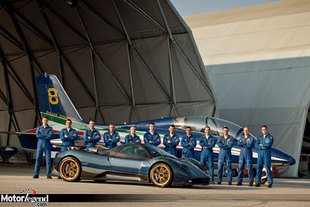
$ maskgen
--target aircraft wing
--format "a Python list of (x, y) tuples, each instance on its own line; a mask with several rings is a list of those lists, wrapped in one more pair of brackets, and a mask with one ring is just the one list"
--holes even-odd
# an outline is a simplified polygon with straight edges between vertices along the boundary
[(12, 131), (0, 131), (0, 134), (12, 134), (16, 135), (31, 134), (36, 134), (36, 129), (38, 128), (32, 128), (34, 129), (30, 129), (25, 131), (20, 132)]

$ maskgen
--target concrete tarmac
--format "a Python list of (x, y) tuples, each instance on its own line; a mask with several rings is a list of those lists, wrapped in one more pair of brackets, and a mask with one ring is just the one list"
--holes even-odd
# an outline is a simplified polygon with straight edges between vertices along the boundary
[[(43, 167), (39, 179), (32, 179), (33, 167), (27, 165), (7, 164), (9, 165), (0, 164), (0, 194), (19, 194), (26, 190), (35, 189), (38, 194), (98, 194), (108, 201), (100, 202), (88, 202), (70, 203), (66, 202), (58, 203), (49, 201), (48, 206), (142, 206), (176, 206), (180, 207), (199, 206), (273, 206), (277, 207), (296, 206), (310, 206), (310, 179), (285, 179), (275, 178), (273, 189), (269, 189), (264, 186), (257, 188), (247, 186), (246, 179), (243, 186), (236, 186), (234, 181), (233, 186), (229, 186), (224, 182), (220, 185), (216, 185), (185, 187), (158, 188), (151, 185), (147, 185), (119, 182), (114, 182), (96, 183), (92, 181), (82, 181), (73, 183), (64, 181), (55, 177), (51, 180), (47, 179)], [(26, 203), (0, 203), (0, 206), (34, 206), (34, 204)]]

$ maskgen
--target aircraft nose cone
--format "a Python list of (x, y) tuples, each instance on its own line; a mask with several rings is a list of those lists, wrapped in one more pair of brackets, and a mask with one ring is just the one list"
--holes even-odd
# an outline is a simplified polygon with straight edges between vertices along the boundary
[(276, 156), (275, 162), (277, 162), (276, 160), (278, 159), (281, 163), (282, 165), (286, 166), (290, 165), (294, 165), (296, 163), (295, 159), (291, 156), (277, 149), (274, 149), (274, 147), (272, 152), (274, 156), (275, 158)]
[(294, 158), (290, 156), (289, 157), (288, 161), (289, 165), (294, 165), (296, 162)]

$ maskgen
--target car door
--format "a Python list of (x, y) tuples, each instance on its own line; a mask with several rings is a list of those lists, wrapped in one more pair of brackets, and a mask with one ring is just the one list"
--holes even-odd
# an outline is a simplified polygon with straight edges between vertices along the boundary
[(120, 150), (109, 157), (110, 164), (111, 168), (111, 170), (120, 174), (125, 174), (133, 176), (147, 174), (148, 172), (149, 164), (148, 160), (149, 158), (147, 153), (143, 147), (138, 145), (124, 145)]
[(88, 176), (96, 176), (110, 171), (109, 153), (109, 151), (107, 151), (107, 152), (103, 154), (86, 152), (83, 153), (81, 159), (82, 160), (81, 163), (83, 172), (89, 174)]

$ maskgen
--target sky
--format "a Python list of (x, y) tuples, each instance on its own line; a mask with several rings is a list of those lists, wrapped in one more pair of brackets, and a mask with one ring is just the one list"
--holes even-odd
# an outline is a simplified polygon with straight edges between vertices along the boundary
[(235, 8), (247, 6), (264, 3), (279, 1), (280, 0), (170, 0), (176, 8), (182, 17), (183, 16), (187, 16), (200, 13), (205, 13), (210, 12), (219, 11), (232, 8)]

